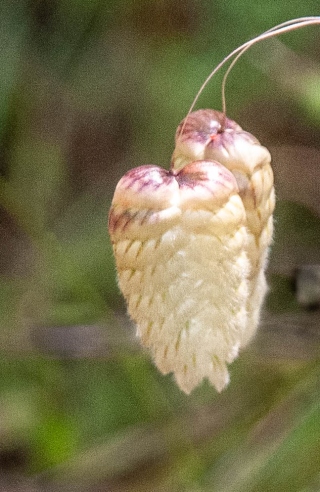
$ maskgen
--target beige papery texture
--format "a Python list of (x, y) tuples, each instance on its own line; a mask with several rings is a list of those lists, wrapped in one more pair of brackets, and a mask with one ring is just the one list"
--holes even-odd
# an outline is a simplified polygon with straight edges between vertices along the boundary
[[(141, 166), (130, 171), (121, 179), (116, 188), (109, 216), (109, 231), (113, 246), (120, 288), (127, 302), (129, 314), (137, 326), (137, 333), (143, 345), (149, 348), (156, 365), (163, 374), (173, 372), (180, 388), (188, 394), (206, 377), (220, 392), (229, 381), (227, 365), (237, 357), (239, 349), (247, 343), (255, 331), (266, 287), (264, 272), (268, 248), (272, 233), (272, 213), (274, 201), (269, 153), (250, 135), (218, 112), (203, 110), (191, 114), (176, 144), (172, 165), (169, 171), (153, 165)], [(209, 148), (216, 139), (216, 157), (209, 153)], [(221, 121), (230, 122), (230, 131), (221, 126)]]
[(270, 155), (267, 149), (260, 145), (259, 141), (252, 135), (244, 130), (235, 122), (226, 117), (223, 113), (212, 110), (200, 110), (190, 114), (186, 121), (182, 121), (177, 130), (176, 137), (176, 146), (173, 157), (173, 168), (180, 168), (188, 163), (198, 159), (216, 160), (233, 173), (239, 188), (239, 193), (245, 209), (248, 233), (247, 254), (250, 262), (249, 293), (247, 304), (248, 322), (241, 346), (245, 346), (252, 338), (258, 327), (261, 309), (267, 289), (267, 285), (265, 277), (269, 247), (272, 241), (273, 229), (273, 213), (275, 205), (275, 193), (273, 185), (273, 174)]

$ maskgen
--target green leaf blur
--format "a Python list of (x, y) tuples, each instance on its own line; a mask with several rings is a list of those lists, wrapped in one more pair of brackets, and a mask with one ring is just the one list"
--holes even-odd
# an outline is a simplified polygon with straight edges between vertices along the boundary
[[(151, 162), (168, 168), (173, 148), (175, 130), (207, 75), (231, 50), (261, 32), (291, 18), (310, 15), (319, 10), (318, 0), (270, 2), (190, 0), (2, 0), (0, 7), (0, 385), (0, 490), (12, 491), (205, 492), (314, 492), (320, 490), (320, 310), (308, 310), (298, 303), (294, 286), (296, 270), (307, 264), (320, 265), (320, 103), (320, 28), (309, 27), (252, 48), (239, 62), (228, 79), (226, 94), (228, 116), (254, 135), (272, 152), (278, 201), (275, 219), (276, 233), (269, 266), (270, 290), (258, 337), (231, 367), (231, 385), (219, 396), (206, 382), (188, 397), (181, 393), (170, 376), (162, 377), (138, 343), (116, 283), (115, 267), (107, 229), (108, 212), (116, 183), (128, 169)], [(221, 74), (216, 75), (202, 94), (197, 107), (221, 108)]]

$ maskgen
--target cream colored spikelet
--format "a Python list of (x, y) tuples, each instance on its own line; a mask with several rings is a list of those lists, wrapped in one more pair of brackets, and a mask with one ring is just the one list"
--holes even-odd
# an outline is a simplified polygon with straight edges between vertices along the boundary
[(269, 247), (272, 240), (273, 228), (273, 220), (272, 215), (275, 205), (275, 194), (273, 184), (273, 174), (270, 155), (267, 149), (259, 144), (258, 140), (220, 112), (212, 110), (200, 110), (190, 114), (186, 121), (182, 122), (178, 128), (176, 136), (176, 146), (173, 157), (173, 168), (180, 168), (196, 159), (204, 159), (217, 160), (234, 174), (239, 188), (239, 194), (242, 200), (246, 214), (248, 234), (248, 241), (246, 249), (250, 264), (249, 287), (249, 294), (247, 302), (248, 322), (241, 345), (245, 345), (250, 341), (258, 326), (262, 304), (267, 290), (265, 271)]
[(109, 228), (114, 250), (120, 288), (127, 302), (129, 314), (137, 326), (137, 332), (143, 344), (150, 349), (156, 365), (163, 374), (173, 372), (180, 388), (188, 394), (206, 376), (219, 392), (229, 381), (227, 366), (237, 355), (247, 328), (247, 319), (248, 277), (250, 273), (250, 264), (247, 257), (248, 232), (246, 226), (246, 215), (235, 178), (223, 165), (213, 161), (196, 161), (185, 166), (179, 171), (167, 171), (156, 166), (141, 166), (130, 171), (120, 180), (115, 191), (109, 218)]

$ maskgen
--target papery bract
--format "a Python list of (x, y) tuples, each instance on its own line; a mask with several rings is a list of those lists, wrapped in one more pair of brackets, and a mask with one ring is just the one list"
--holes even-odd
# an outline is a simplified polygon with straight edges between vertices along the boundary
[(178, 384), (187, 394), (206, 376), (219, 391), (226, 385), (229, 379), (227, 366), (237, 355), (247, 325), (246, 304), (248, 293), (247, 279), (250, 267), (247, 257), (246, 248), (248, 237), (245, 212), (234, 175), (219, 163), (210, 161), (198, 161), (189, 164), (177, 172), (167, 171), (155, 166), (142, 166), (130, 171), (120, 180), (115, 192), (109, 218), (109, 228), (115, 255), (120, 289), (127, 300), (128, 312), (137, 325), (137, 332), (143, 344), (151, 349), (156, 366), (164, 373), (174, 372)]
[(237, 123), (229, 119), (222, 112), (211, 110), (200, 110), (190, 114), (186, 121), (182, 121), (176, 132), (176, 146), (173, 157), (173, 168), (180, 168), (196, 159), (203, 159), (216, 160), (232, 172), (236, 179), (239, 189), (239, 194), (243, 202), (247, 219), (246, 223), (249, 235), (246, 249), (251, 266), (249, 281), (249, 294), (247, 307), (248, 313), (248, 324), (243, 342), (243, 346), (250, 341), (258, 326), (261, 308), (267, 289), (265, 277), (265, 271), (269, 247), (272, 240), (273, 228), (273, 220), (272, 215), (275, 205), (275, 194), (273, 184), (273, 174), (270, 155), (267, 149), (261, 145), (255, 137), (241, 128)]

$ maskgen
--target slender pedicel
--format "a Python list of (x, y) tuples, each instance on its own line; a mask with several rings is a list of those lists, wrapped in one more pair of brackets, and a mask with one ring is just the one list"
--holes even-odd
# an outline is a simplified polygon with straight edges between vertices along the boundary
[[(188, 116), (193, 110), (202, 92), (212, 78), (224, 65), (236, 55), (238, 55), (231, 64), (224, 77), (222, 84), (222, 112), (226, 114), (225, 90), (226, 80), (231, 70), (240, 57), (252, 46), (261, 41), (304, 27), (320, 24), (320, 16), (310, 16), (306, 17), (303, 17), (290, 20), (280, 24), (268, 30), (243, 44), (234, 50), (221, 61), (208, 76), (200, 88), (194, 99), (184, 121), (187, 121)], [(180, 131), (183, 132), (183, 126)]]

